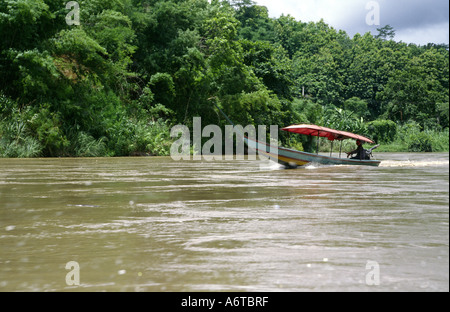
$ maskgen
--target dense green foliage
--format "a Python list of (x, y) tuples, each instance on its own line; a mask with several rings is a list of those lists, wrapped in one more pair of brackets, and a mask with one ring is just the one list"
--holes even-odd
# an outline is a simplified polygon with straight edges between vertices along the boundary
[[(394, 30), (389, 27), (381, 28), (378, 36), (357, 34), (352, 39), (343, 31), (336, 30), (323, 22), (304, 23), (289, 16), (270, 19), (266, 8), (254, 4), (251, 0), (225, 1), (211, 0), (79, 0), (81, 25), (67, 25), (65, 18), (69, 11), (64, 0), (5, 0), (0, 2), (0, 157), (166, 155), (170, 152), (170, 127), (179, 123), (190, 125), (194, 116), (201, 116), (203, 124), (226, 124), (215, 108), (214, 103), (222, 107), (237, 124), (289, 125), (295, 123), (314, 123), (365, 134), (382, 143), (390, 143), (405, 137), (412, 142), (401, 150), (418, 151), (448, 150), (449, 102), (449, 46), (432, 44), (420, 46), (388, 40)], [(311, 141), (299, 141), (283, 134), (280, 138), (283, 143), (310, 148)], [(444, 137), (447, 143), (431, 142), (438, 137)]]

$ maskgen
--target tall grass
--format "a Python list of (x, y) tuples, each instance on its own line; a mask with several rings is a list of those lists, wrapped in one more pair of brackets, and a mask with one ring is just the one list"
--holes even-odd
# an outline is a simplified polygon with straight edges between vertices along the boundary
[(74, 156), (79, 157), (101, 157), (108, 156), (107, 148), (105, 142), (106, 138), (102, 137), (102, 138), (96, 140), (95, 138), (88, 134), (84, 132), (79, 132), (76, 139), (74, 148), (75, 154)]
[(170, 148), (173, 140), (170, 136), (170, 127), (169, 123), (160, 119), (155, 121), (151, 120), (146, 121), (142, 120), (137, 120), (128, 118), (124, 118), (123, 120), (113, 125), (108, 131), (108, 140), (107, 145), (109, 150), (113, 156), (166, 156), (170, 155)]
[(28, 158), (40, 156), (43, 148), (39, 141), (34, 138), (29, 131), (25, 122), (19, 119), (7, 120), (0, 120), (0, 157), (5, 158)]
[(449, 129), (447, 128), (441, 131), (437, 130), (429, 130), (421, 131), (419, 127), (408, 125), (400, 126), (398, 132), (393, 142), (381, 145), (377, 152), (449, 152)]
[(443, 131), (438, 132), (436, 131), (429, 131), (431, 132), (426, 131), (429, 135), (431, 139), (432, 144), (433, 152), (449, 152), (450, 148), (449, 147), (449, 130), (448, 128)]

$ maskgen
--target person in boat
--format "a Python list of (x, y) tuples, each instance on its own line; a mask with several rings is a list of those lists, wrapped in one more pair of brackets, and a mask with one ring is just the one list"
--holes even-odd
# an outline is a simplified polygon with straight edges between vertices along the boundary
[(347, 153), (348, 157), (352, 156), (352, 155), (356, 154), (357, 155), (353, 157), (350, 159), (361, 160), (368, 160), (371, 158), (369, 157), (368, 157), (367, 153), (363, 146), (363, 142), (360, 140), (356, 140), (357, 148), (353, 151)]

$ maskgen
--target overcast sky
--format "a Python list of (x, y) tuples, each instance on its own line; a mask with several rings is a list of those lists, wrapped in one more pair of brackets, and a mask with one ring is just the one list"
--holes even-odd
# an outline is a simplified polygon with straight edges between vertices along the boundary
[(336, 29), (345, 30), (352, 38), (355, 33), (363, 34), (370, 31), (374, 34), (378, 33), (376, 29), (388, 24), (394, 27), (397, 34), (394, 40), (423, 45), (429, 43), (449, 43), (449, 0), (379, 0), (375, 1), (365, 0), (253, 0), (259, 5), (267, 6), (270, 17), (278, 17), (283, 14), (290, 15), (303, 22), (318, 21), (323, 18), (325, 22)]

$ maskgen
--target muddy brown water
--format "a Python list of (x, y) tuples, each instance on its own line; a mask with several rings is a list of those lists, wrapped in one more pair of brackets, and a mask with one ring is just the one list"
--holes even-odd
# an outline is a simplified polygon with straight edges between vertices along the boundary
[[(296, 170), (282, 170), (277, 164), (258, 161), (190, 161), (176, 162), (169, 158), (0, 159), (0, 291), (300, 291), (449, 291), (449, 154), (376, 154), (383, 162), (379, 168), (340, 166), (311, 166)], [(73, 260), (79, 267), (66, 267)]]

